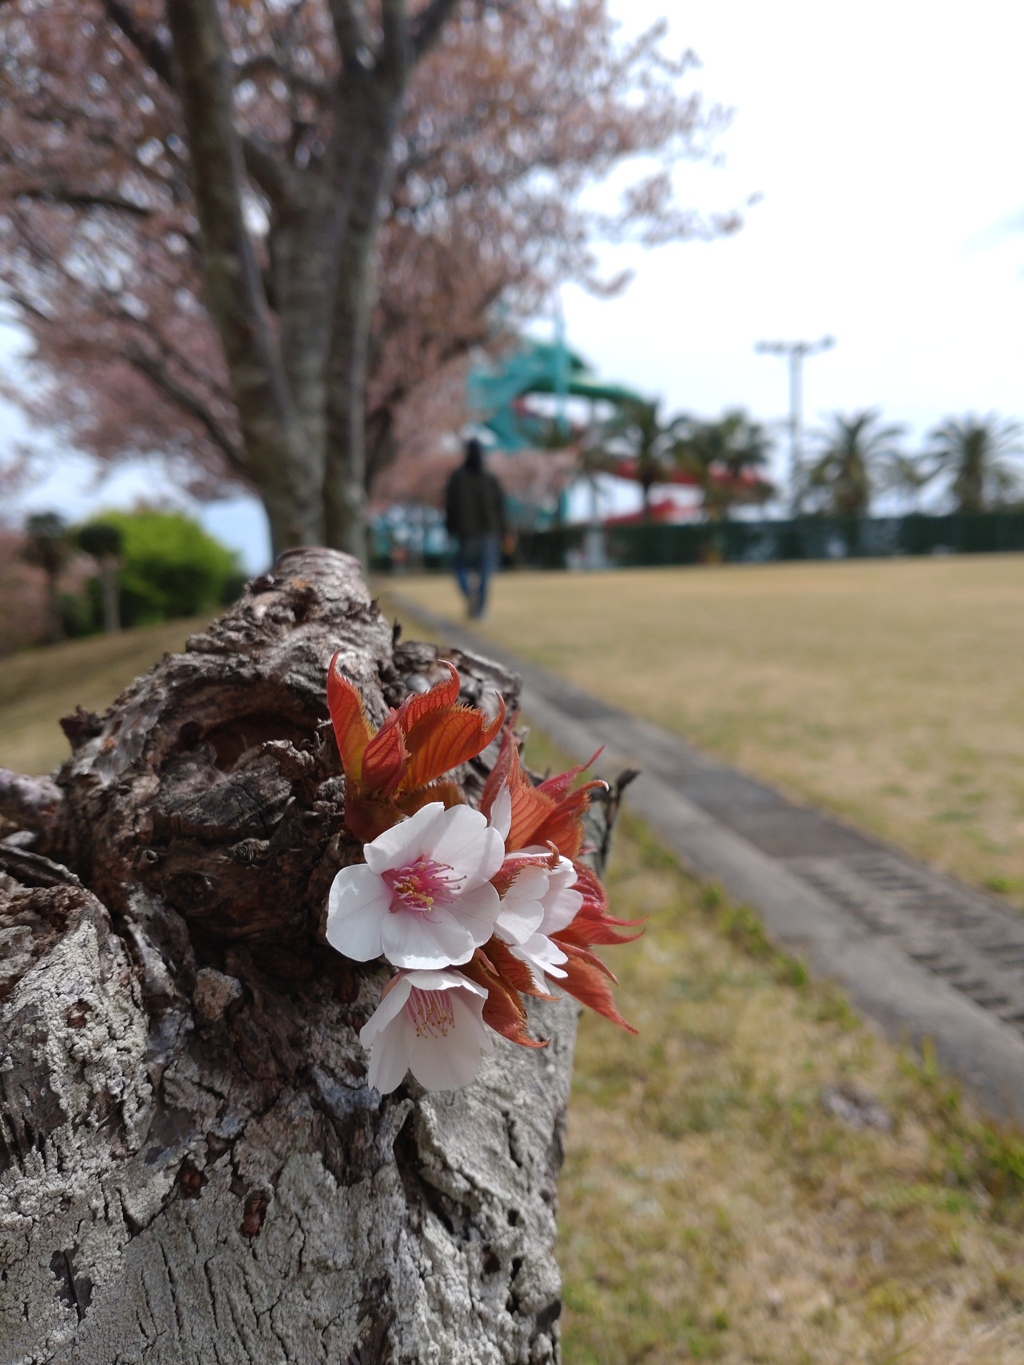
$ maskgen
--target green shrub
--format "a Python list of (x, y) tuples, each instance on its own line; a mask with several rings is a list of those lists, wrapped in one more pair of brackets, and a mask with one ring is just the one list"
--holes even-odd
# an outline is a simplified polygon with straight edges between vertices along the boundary
[[(96, 524), (117, 528), (121, 534), (120, 606), (122, 624), (129, 628), (208, 612), (237, 596), (242, 575), (236, 556), (185, 514), (144, 509), (133, 512), (107, 512), (96, 518)], [(101, 587), (98, 578), (87, 585), (93, 618), (97, 624), (102, 620)]]

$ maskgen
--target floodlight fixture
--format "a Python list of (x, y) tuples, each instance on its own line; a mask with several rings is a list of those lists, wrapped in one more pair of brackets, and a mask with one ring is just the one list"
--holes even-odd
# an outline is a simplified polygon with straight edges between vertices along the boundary
[(783, 356), (788, 360), (789, 377), (791, 457), (790, 482), (793, 513), (797, 516), (802, 509), (805, 486), (802, 445), (803, 431), (802, 402), (802, 366), (806, 358), (832, 348), (836, 343), (834, 336), (826, 335), (816, 340), (760, 340), (753, 347), (757, 353)]

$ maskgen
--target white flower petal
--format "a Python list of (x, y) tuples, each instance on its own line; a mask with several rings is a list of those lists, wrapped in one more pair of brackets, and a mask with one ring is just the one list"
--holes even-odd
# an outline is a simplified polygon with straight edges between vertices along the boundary
[[(368, 1073), (369, 1084), (386, 1094), (396, 1089), (409, 1069), (429, 1089), (447, 1089), (468, 1083), (478, 1072), (482, 1052), (494, 1049), (490, 1031), (481, 1019), (487, 991), (455, 971), (427, 971), (400, 972), (386, 989), (379, 1006), (360, 1034), (360, 1040), (371, 1052)], [(446, 1029), (418, 1029), (414, 1000), (410, 1008), (412, 990), (445, 992), (444, 1006), (449, 1009), (451, 1022)]]
[(360, 1031), (360, 1043), (368, 1049), (377, 1035), (388, 1026), (404, 1007), (412, 989), (412, 984), (408, 977), (412, 974), (399, 972), (385, 987), (376, 1010)]
[(396, 966), (411, 970), (436, 969), (468, 962), (478, 945), (469, 927), (463, 924), (451, 913), (455, 906), (446, 909), (435, 907), (429, 920), (415, 913), (400, 910), (387, 916), (381, 926), (382, 950), (386, 958)]
[(541, 866), (529, 866), (521, 869), (501, 901), (501, 906), (494, 930), (507, 943), (521, 944), (541, 927), (544, 917), (543, 898), (549, 887), (549, 871)]
[(438, 863), (451, 867), (455, 875), (464, 878), (462, 889), (468, 891), (490, 879), (499, 869), (505, 857), (504, 843), (500, 834), (488, 824), (483, 814), (463, 804), (445, 811), (442, 832), (429, 851), (429, 856)]
[(458, 920), (470, 934), (476, 947), (481, 946), (491, 938), (501, 906), (501, 901), (495, 888), (486, 882), (461, 896), (448, 907), (448, 912)]
[(341, 869), (333, 881), (329, 895), (326, 933), (329, 943), (338, 951), (355, 961), (367, 961), (381, 954), (381, 922), (389, 913), (391, 892), (377, 874), (363, 863)]
[(494, 931), (503, 942), (510, 945), (518, 945), (526, 942), (540, 927), (543, 916), (543, 907), (537, 902), (527, 902), (521, 907), (503, 908), (494, 926)]
[(559, 966), (568, 960), (567, 955), (546, 935), (539, 933), (534, 935), (523, 944), (511, 947), (512, 954), (526, 963), (530, 967), (536, 986), (540, 989), (546, 989), (544, 979), (545, 973), (553, 977), (563, 977), (568, 974)]
[(441, 970), (419, 970), (400, 973), (401, 977), (409, 982), (410, 986), (423, 990), (434, 990), (459, 989), (486, 1000), (488, 993), (486, 989), (457, 971), (440, 969)]
[(510, 787), (508, 782), (503, 782), (493, 802), (489, 817), (489, 823), (500, 835), (503, 841), (506, 841), (511, 827), (512, 809)]
[(364, 846), (364, 854), (368, 866), (378, 873), (413, 863), (421, 855), (430, 853), (443, 827), (444, 807), (441, 802), (432, 802), (422, 807), (409, 818), (401, 820)]
[(540, 928), (543, 933), (549, 935), (567, 927), (574, 919), (582, 906), (583, 898), (581, 893), (573, 889), (577, 880), (577, 873), (571, 862), (563, 856), (557, 868), (550, 872), (549, 888), (543, 898), (544, 916)]
[(483, 1001), (466, 996), (461, 990), (453, 990), (451, 1002), (454, 1021), (446, 1036), (440, 1038), (412, 1033), (409, 1045), (409, 1069), (424, 1088), (431, 1090), (453, 1089), (471, 1083), (479, 1071), (483, 1052), (492, 1050), (493, 1046), (487, 1026), (483, 1024), (481, 1016)]
[(367, 1077), (368, 1084), (383, 1094), (391, 1093), (403, 1080), (409, 1068), (409, 1036), (406, 1031), (393, 1026), (385, 1028), (372, 1044)]

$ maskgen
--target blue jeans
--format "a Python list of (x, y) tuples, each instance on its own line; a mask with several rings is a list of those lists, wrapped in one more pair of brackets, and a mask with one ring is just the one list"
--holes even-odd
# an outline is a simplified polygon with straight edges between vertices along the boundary
[(499, 538), (497, 534), (490, 533), (479, 535), (459, 537), (454, 562), (455, 577), (466, 600), (470, 616), (479, 617), (483, 615), (486, 605), (488, 581), (498, 566), (499, 558)]

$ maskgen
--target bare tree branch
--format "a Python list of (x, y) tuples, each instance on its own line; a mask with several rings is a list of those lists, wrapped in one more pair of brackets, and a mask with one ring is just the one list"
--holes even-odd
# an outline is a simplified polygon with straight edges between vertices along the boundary
[(275, 206), (293, 206), (298, 200), (298, 178), (294, 171), (253, 135), (241, 138), (241, 145), (246, 171)]
[(60, 203), (79, 208), (103, 208), (130, 214), (137, 217), (147, 218), (153, 213), (149, 207), (116, 195), (97, 192), (73, 190), (63, 186), (33, 186), (13, 191), (13, 197), (41, 203)]
[(278, 338), (272, 322), (255, 250), (243, 217), (244, 162), (233, 111), (234, 77), (215, 0), (174, 0), (167, 10), (180, 80), (180, 97), (188, 136), (198, 214), (203, 234), (203, 259), (207, 300), (223, 346), (251, 477), (262, 490), (276, 545), (319, 543), (323, 535), (317, 455), (298, 416)]
[(280, 76), (291, 87), (302, 90), (322, 100), (328, 99), (330, 94), (329, 86), (324, 82), (315, 80), (294, 69), (275, 55), (270, 53), (260, 53), (235, 66), (236, 76), (239, 81), (267, 73)]
[(147, 34), (138, 23), (129, 6), (118, 0), (103, 0), (104, 10), (108, 19), (123, 35), (142, 59), (167, 86), (173, 89), (175, 85), (172, 52), (155, 34)]
[(378, 63), (378, 71), (381, 77), (388, 80), (393, 86), (404, 88), (412, 62), (407, 0), (381, 0), (382, 39)]
[(147, 355), (141, 347), (129, 346), (124, 353), (124, 360), (143, 375), (167, 398), (199, 421), (213, 442), (224, 455), (232, 469), (237, 473), (247, 477), (249, 473), (245, 459), (244, 448), (231, 438), (226, 429), (200, 400), (187, 388), (174, 380), (167, 365), (159, 360)]
[(456, 0), (431, 0), (417, 17), (412, 26), (411, 39), (414, 60), (419, 61), (438, 38), (445, 23), (455, 7)]
[(349, 69), (365, 69), (367, 58), (372, 49), (372, 36), (363, 0), (330, 0), (330, 12), (341, 56), (343, 67)]

